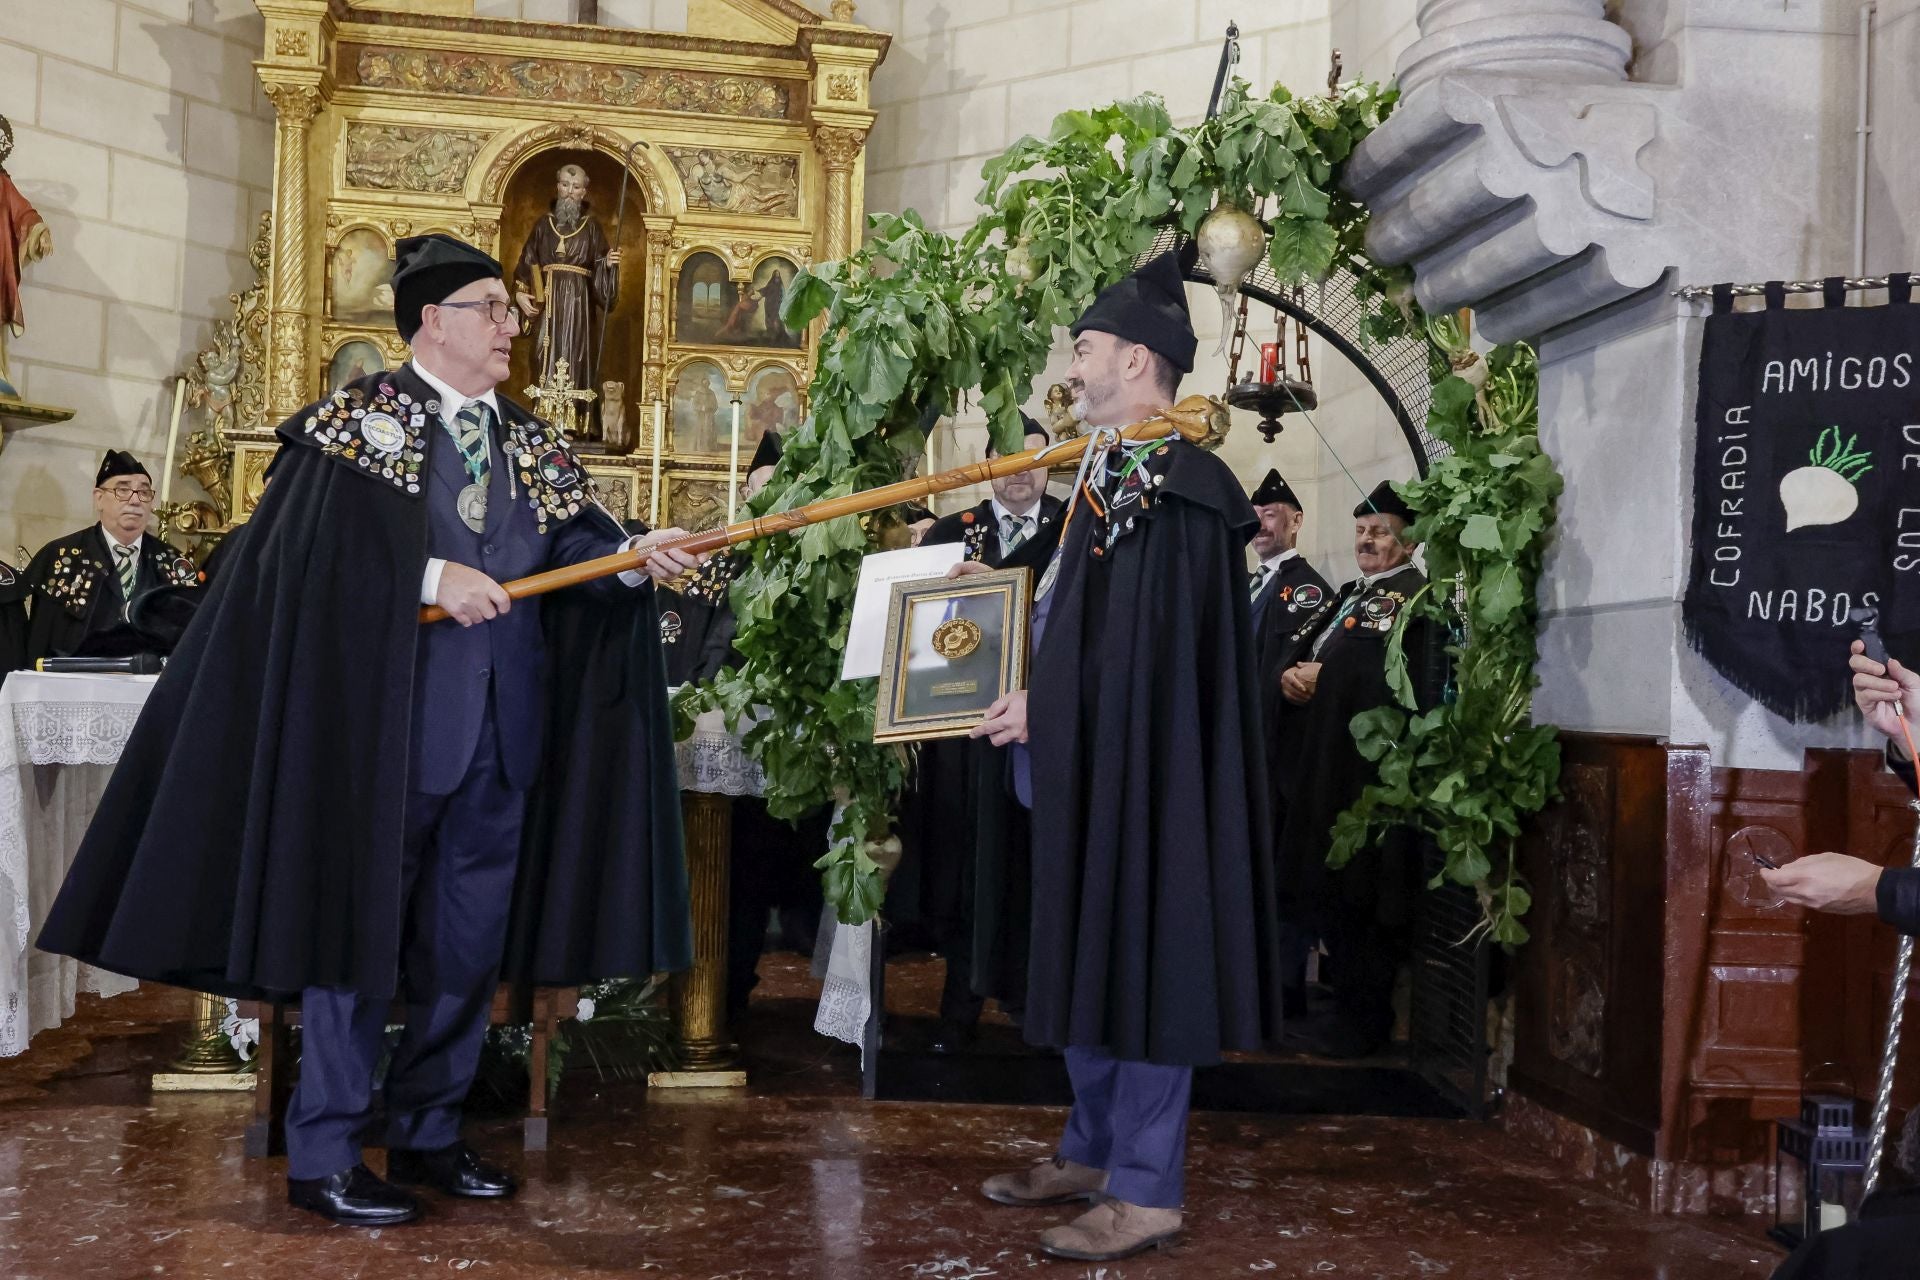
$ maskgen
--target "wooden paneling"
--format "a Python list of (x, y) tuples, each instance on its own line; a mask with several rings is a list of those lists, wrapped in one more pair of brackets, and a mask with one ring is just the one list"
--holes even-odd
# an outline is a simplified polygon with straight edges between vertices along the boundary
[[(1870, 1098), (1885, 1027), (1895, 937), (1871, 917), (1840, 917), (1769, 905), (1753, 859), (1834, 850), (1900, 866), (1908, 861), (1914, 823), (1907, 792), (1872, 752), (1814, 751), (1801, 772), (1710, 769), (1705, 751), (1634, 738), (1567, 734), (1562, 799), (1536, 820), (1523, 847), (1523, 866), (1535, 895), (1533, 937), (1516, 964), (1515, 1088), (1606, 1137), (1655, 1160), (1714, 1168), (1768, 1160), (1773, 1118), (1791, 1113), (1808, 1085), (1843, 1088)], [(1908, 1054), (1897, 1102), (1920, 1096), (1920, 1052)]]

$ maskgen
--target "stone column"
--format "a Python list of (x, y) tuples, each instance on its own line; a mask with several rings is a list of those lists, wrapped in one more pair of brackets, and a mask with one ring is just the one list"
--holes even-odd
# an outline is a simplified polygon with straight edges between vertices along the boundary
[(296, 81), (272, 81), (265, 87), (278, 115), (275, 152), (274, 242), (270, 296), (268, 408), (270, 419), (289, 417), (312, 398), (313, 384), (308, 356), (310, 319), (308, 289), (307, 153), (312, 122), (322, 103), (316, 84)]
[(1624, 81), (1632, 43), (1624, 30), (1604, 18), (1604, 0), (1422, 0), (1417, 11), (1422, 38), (1406, 50), (1397, 66), (1397, 80), (1407, 96), (1437, 78), (1457, 71), (1536, 76), (1567, 83)]
[(822, 161), (826, 176), (825, 246), (821, 257), (831, 260), (844, 257), (857, 247), (858, 241), (855, 225), (853, 181), (854, 167), (860, 156), (866, 139), (866, 131), (853, 128), (822, 125), (814, 129), (815, 147)]

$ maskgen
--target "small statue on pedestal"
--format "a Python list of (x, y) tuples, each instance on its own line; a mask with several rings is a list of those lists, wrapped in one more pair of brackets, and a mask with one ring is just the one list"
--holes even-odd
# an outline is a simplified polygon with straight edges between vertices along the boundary
[(46, 257), (53, 249), (51, 232), (32, 204), (24, 196), (6, 171), (5, 162), (15, 145), (11, 124), (0, 115), (0, 399), (18, 399), (18, 392), (11, 382), (7, 354), (7, 337), (18, 337), (25, 331), (25, 315), (20, 288), (22, 273), (27, 266)]

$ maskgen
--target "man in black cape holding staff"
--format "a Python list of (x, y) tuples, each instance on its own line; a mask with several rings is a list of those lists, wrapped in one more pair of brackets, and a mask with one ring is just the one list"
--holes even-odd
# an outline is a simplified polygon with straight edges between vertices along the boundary
[[(1000, 1203), (1031, 1206), (1096, 1201), (1078, 1220), (1042, 1233), (1041, 1246), (1057, 1256), (1104, 1262), (1168, 1242), (1181, 1231), (1186, 1124), (1193, 1067), (1218, 1062), (1226, 1049), (1257, 1049), (1277, 1028), (1274, 897), (1267, 864), (1266, 797), (1245, 549), (1257, 520), (1228, 466), (1182, 438), (1112, 445), (1084, 470), (1056, 555), (1035, 592), (1031, 689), (1001, 699), (976, 734), (1014, 744), (1015, 793), (1032, 808), (1033, 910), (1025, 1030), (1031, 1042), (1062, 1047), (1076, 1100), (1056, 1156), (1028, 1170), (991, 1177), (982, 1192)], [(1123, 427), (1167, 410), (1196, 350), (1180, 270), (1168, 254), (1105, 290), (1073, 328), (1075, 357), (1066, 380), (1088, 429)]]
[[(444, 234), (401, 240), (394, 282), (396, 326), (415, 354), (403, 368), (358, 380), (282, 423), (272, 482), (152, 693), (39, 939), (39, 946), (113, 971), (225, 995), (302, 1002), (302, 1074), (287, 1114), (289, 1202), (347, 1225), (382, 1226), (416, 1217), (419, 1202), (360, 1163), (360, 1139), (392, 1001), (406, 1004), (405, 1027), (386, 1077), (388, 1178), (467, 1198), (511, 1195), (513, 1178), (479, 1160), (459, 1138), (460, 1105), (476, 1068), (497, 978), (560, 986), (689, 966), (691, 934), (664, 674), (651, 586), (699, 562), (662, 548), (637, 570), (544, 600), (510, 601), (499, 582), (677, 535), (626, 536), (593, 497), (584, 470), (557, 431), (496, 394), (519, 322), (493, 258)], [(422, 603), (440, 604), (452, 619), (421, 625)]]

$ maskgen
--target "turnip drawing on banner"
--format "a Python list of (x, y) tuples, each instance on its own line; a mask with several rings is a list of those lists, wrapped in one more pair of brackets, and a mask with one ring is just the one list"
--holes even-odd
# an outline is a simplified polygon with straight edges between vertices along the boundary
[(1859, 509), (1858, 481), (1873, 469), (1870, 453), (1857, 449), (1858, 435), (1848, 437), (1843, 445), (1838, 425), (1824, 430), (1809, 455), (1809, 464), (1786, 473), (1778, 488), (1786, 515), (1786, 530), (1790, 532), (1803, 527), (1840, 524)]

